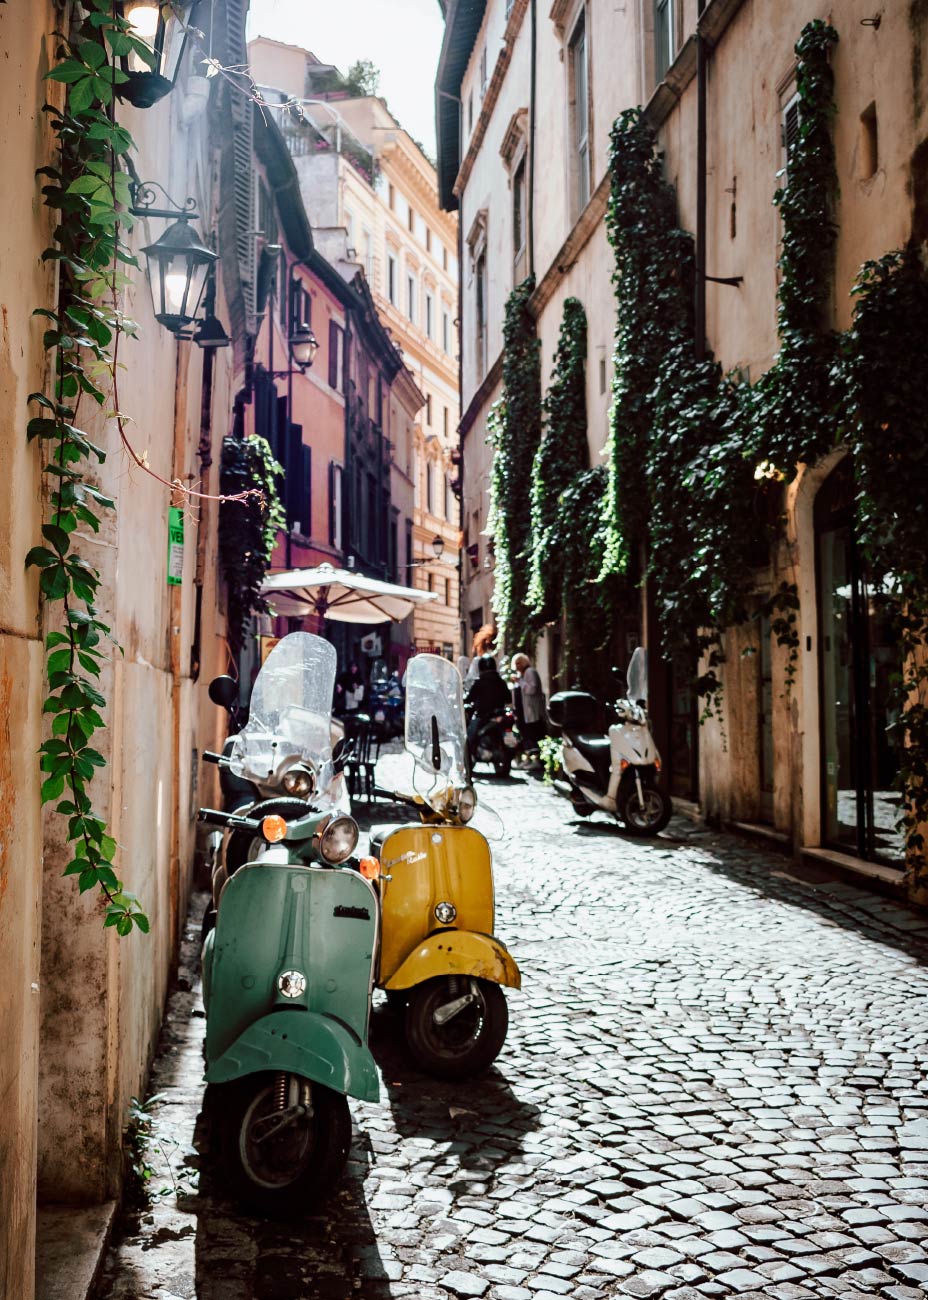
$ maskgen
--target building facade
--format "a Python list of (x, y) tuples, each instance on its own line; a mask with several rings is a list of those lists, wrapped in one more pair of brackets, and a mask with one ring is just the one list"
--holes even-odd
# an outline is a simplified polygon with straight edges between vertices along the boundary
[(414, 646), (454, 657), (460, 648), (458, 575), (460, 542), (456, 427), (459, 413), (457, 338), (457, 222), (438, 207), (435, 168), (377, 96), (351, 96), (348, 92), (317, 89), (332, 70), (309, 52), (259, 37), (248, 46), (256, 81), (301, 103), (304, 123), (284, 123), (318, 247), (332, 259), (347, 245), (347, 256), (362, 267), (382, 323), (398, 346), (424, 400), (414, 419), (412, 457), (407, 459), (401, 443), (391, 441), (391, 470), (395, 504), (411, 485), (414, 499), (411, 529), (399, 525), (397, 570), (412, 585), (433, 591), (438, 596), (413, 614)]
[[(462, 235), (462, 424), (465, 562), (462, 614), (475, 627), (486, 617), (493, 591), (487, 520), (491, 451), (486, 445), (487, 417), (501, 392), (503, 315), (507, 295), (530, 273), (536, 278), (528, 306), (541, 344), (542, 382), (548, 384), (566, 297), (580, 299), (588, 321), (586, 392), (590, 465), (599, 464), (608, 442), (616, 313), (613, 254), (606, 235), (610, 132), (619, 114), (640, 104), (663, 152), (663, 173), (675, 190), (678, 225), (696, 236), (698, 275), (695, 310), (707, 354), (752, 383), (773, 365), (778, 352), (777, 303), (782, 224), (772, 196), (788, 179), (789, 148), (798, 128), (795, 44), (810, 19), (830, 20), (839, 34), (830, 56), (837, 112), (831, 123), (839, 191), (833, 202), (837, 236), (827, 327), (846, 331), (852, 320), (852, 287), (862, 263), (924, 237), (926, 102), (922, 50), (928, 19), (920, 8), (897, 6), (878, 14), (856, 0), (835, 8), (729, 0), (647, 0), (619, 7), (596, 0), (490, 0), (484, 5), (447, 0), (445, 38), (437, 79), (438, 167), (441, 202), (459, 215)], [(651, 649), (655, 722), (676, 796), (698, 797), (707, 815), (760, 828), (795, 853), (867, 874), (889, 888), (924, 891), (904, 865), (895, 786), (900, 754), (884, 738), (894, 726), (889, 683), (900, 662), (875, 599), (856, 574), (850, 467), (840, 446), (823, 460), (800, 466), (783, 495), (780, 539), (756, 567), (753, 600), (757, 612), (784, 583), (796, 592), (795, 652), (788, 650), (762, 616), (725, 634), (724, 715), (698, 726), (691, 682), (696, 666), (664, 664), (646, 582), (638, 614), (618, 634), (610, 651), (620, 669), (639, 635)], [(549, 627), (540, 638), (537, 658), (550, 686), (558, 685), (558, 627)], [(795, 673), (788, 690), (782, 686), (790, 654)], [(863, 646), (869, 669), (851, 664)]]

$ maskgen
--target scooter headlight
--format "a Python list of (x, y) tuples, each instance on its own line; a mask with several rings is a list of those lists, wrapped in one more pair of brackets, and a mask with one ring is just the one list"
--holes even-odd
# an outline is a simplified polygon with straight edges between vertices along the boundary
[(456, 909), (452, 903), (445, 901), (441, 901), (434, 907), (434, 914), (441, 925), (450, 925), (456, 918), (457, 913)]
[(471, 820), (476, 809), (477, 801), (476, 794), (472, 787), (464, 787), (459, 791), (458, 798), (458, 815), (461, 821), (465, 824)]
[(287, 794), (299, 798), (307, 798), (313, 793), (315, 786), (315, 776), (311, 770), (301, 765), (297, 765), (290, 768), (284, 775), (282, 779), (282, 785)]
[(359, 840), (359, 828), (350, 816), (340, 815), (330, 819), (322, 832), (319, 843), (320, 856), (331, 865), (341, 865), (353, 852)]

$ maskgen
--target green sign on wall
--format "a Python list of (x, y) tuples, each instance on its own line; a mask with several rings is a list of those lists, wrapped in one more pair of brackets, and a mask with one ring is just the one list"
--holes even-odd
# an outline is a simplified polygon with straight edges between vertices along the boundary
[(184, 528), (183, 509), (176, 507), (169, 507), (168, 534), (167, 579), (168, 585), (181, 585), (183, 572), (184, 534)]

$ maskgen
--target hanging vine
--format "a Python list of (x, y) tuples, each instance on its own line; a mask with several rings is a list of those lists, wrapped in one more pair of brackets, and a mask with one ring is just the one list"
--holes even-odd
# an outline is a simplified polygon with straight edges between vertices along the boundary
[(496, 561), (493, 600), (498, 632), (497, 644), (506, 653), (531, 647), (532, 621), (528, 595), (531, 552), (531, 488), (533, 460), (540, 440), (541, 424), (540, 343), (527, 305), (534, 287), (534, 277), (529, 277), (513, 290), (506, 303), (503, 334), (503, 396), (495, 405), (488, 420), (488, 441), (494, 450), (491, 478), (490, 528), (494, 539)]
[(266, 609), (260, 588), (270, 564), (279, 530), (286, 522), (278, 491), (283, 472), (264, 437), (253, 436), (242, 439), (230, 435), (223, 440), (219, 485), (226, 498), (219, 507), (219, 558), (227, 589), (227, 635), (231, 647), (236, 654), (241, 648), (247, 621), (253, 612)]
[(96, 889), (105, 904), (104, 927), (114, 927), (121, 937), (150, 924), (136, 897), (124, 888), (114, 865), (117, 844), (93, 804), (92, 782), (107, 764), (92, 738), (105, 725), (101, 673), (116, 643), (99, 611), (101, 574), (80, 552), (81, 530), (99, 533), (102, 511), (112, 511), (115, 501), (99, 488), (93, 469), (105, 461), (105, 452), (79, 424), (81, 404), (94, 403), (101, 418), (115, 421), (122, 445), (137, 466), (185, 499), (203, 495), (179, 483), (161, 479), (129, 442), (118, 396), (119, 345), (122, 337), (134, 335), (135, 326), (122, 312), (121, 297), (129, 282), (124, 268), (137, 266), (123, 235), (131, 227), (129, 179), (121, 161), (135, 147), (130, 133), (115, 121), (115, 97), (128, 76), (117, 67), (117, 59), (132, 52), (153, 67), (154, 56), (110, 0), (85, 0), (83, 15), (68, 34), (58, 34), (57, 63), (46, 78), (65, 87), (64, 105), (45, 105), (58, 147), (56, 163), (40, 169), (44, 205), (57, 213), (53, 244), (43, 251), (43, 260), (58, 267), (57, 306), (37, 308), (34, 314), (47, 318), (42, 344), (50, 358), (50, 392), (33, 392), (27, 401), (38, 411), (27, 421), (27, 438), (49, 448), (43, 470), (49, 484), (47, 520), (41, 530), (44, 544), (30, 548), (24, 563), (39, 570), (40, 593), (50, 615), (56, 607), (61, 614), (46, 638), (47, 695), (42, 711), (52, 717), (50, 738), (41, 744), (42, 799), (66, 819), (72, 856), (63, 874), (76, 877), (80, 893)]
[(566, 489), (589, 465), (587, 429), (585, 368), (587, 349), (587, 324), (584, 308), (577, 298), (567, 298), (565, 303), (550, 385), (542, 403), (543, 432), (533, 460), (531, 480), (531, 524), (532, 542), (528, 599), (537, 628), (560, 618), (564, 594), (564, 521), (561, 501)]

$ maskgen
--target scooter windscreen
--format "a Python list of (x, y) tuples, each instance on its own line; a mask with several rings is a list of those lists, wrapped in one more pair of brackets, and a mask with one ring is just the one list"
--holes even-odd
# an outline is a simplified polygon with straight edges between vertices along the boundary
[(647, 652), (644, 648), (639, 646), (635, 650), (632, 656), (627, 673), (627, 696), (634, 704), (641, 700), (647, 706), (648, 694), (648, 681)]
[(413, 759), (417, 771), (431, 779), (430, 803), (433, 795), (439, 799), (450, 788), (459, 788), (469, 784), (466, 757), (466, 736), (461, 677), (454, 665), (439, 656), (420, 653), (408, 662), (406, 685), (405, 748)]
[(229, 766), (234, 774), (261, 785), (278, 785), (288, 769), (298, 763), (309, 767), (315, 775), (314, 804), (322, 808), (339, 802), (340, 786), (332, 761), (331, 714), (337, 659), (334, 645), (313, 634), (295, 631), (282, 639), (269, 654), (254, 682), (247, 725), (235, 737)]
[[(455, 666), (440, 656), (421, 653), (408, 662), (406, 682), (405, 748), (414, 761), (414, 788), (436, 812), (446, 814), (451, 797), (467, 788), (475, 800), (468, 771), (466, 729), (461, 675)], [(481, 798), (465, 820), (489, 839), (500, 839), (503, 833), (503, 823), (497, 814)], [(417, 776), (425, 778), (426, 789), (418, 789)]]

